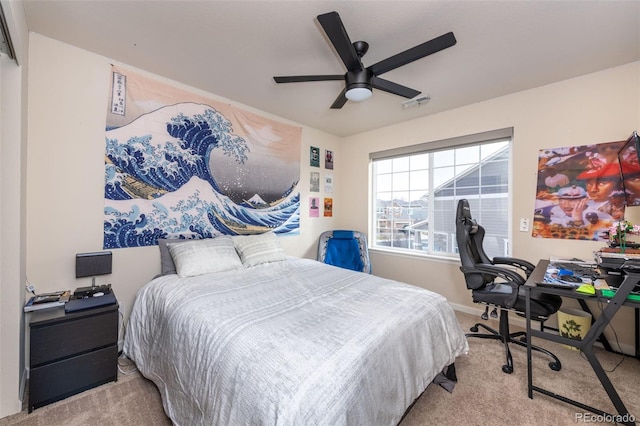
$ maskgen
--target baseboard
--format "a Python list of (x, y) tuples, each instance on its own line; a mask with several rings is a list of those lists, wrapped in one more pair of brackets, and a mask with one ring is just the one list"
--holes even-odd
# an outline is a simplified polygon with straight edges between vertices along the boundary
[[(454, 310), (468, 314), (477, 316), (479, 321), (493, 323), (492, 327), (498, 330), (499, 324), (499, 318), (490, 318), (486, 321), (481, 319), (480, 317), (484, 312), (484, 305), (478, 305), (483, 307), (481, 308), (472, 307), (453, 303), (449, 304)], [(523, 328), (521, 329), (526, 329), (526, 322), (525, 318), (515, 315), (509, 315), (509, 324), (515, 326)], [(631, 356), (635, 356), (635, 349), (634, 345), (620, 342), (619, 344), (621, 353)], [(610, 342), (610, 344), (615, 347), (612, 349), (617, 350), (618, 342)], [(603, 348), (602, 344), (596, 341), (595, 346)], [(552, 321), (552, 326), (557, 328), (557, 324)]]

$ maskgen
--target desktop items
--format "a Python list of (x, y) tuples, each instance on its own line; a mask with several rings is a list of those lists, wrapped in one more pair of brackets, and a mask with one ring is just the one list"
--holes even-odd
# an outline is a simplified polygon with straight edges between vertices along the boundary
[(582, 293), (595, 294), (594, 284), (597, 283), (599, 288), (604, 285), (601, 279), (603, 276), (596, 268), (597, 265), (593, 262), (588, 262), (578, 259), (559, 259), (551, 258), (544, 275), (536, 284), (542, 287), (551, 287), (569, 289), (574, 289)]
[[(597, 263), (599, 268), (608, 275), (606, 279), (608, 286), (599, 293), (604, 297), (610, 299), (615, 296), (619, 287), (624, 280), (624, 270), (638, 270), (640, 267), (640, 255), (635, 249), (633, 254), (628, 252), (622, 253), (616, 252), (610, 248), (604, 248), (595, 253)], [(627, 297), (628, 300), (640, 301), (640, 284), (636, 284)]]
[(79, 311), (94, 308), (101, 306), (116, 304), (117, 300), (113, 292), (101, 296), (93, 297), (78, 298), (70, 300), (65, 304), (65, 311), (66, 313)]
[(577, 292), (590, 295), (595, 295), (596, 291), (594, 286), (590, 284), (581, 284), (576, 290)]
[(80, 287), (75, 290), (74, 295), (75, 299), (90, 297), (98, 293), (108, 294), (111, 293), (111, 284), (96, 286), (95, 281), (96, 276), (110, 274), (112, 273), (112, 251), (102, 252), (80, 253), (76, 254), (76, 278), (88, 277), (92, 277), (92, 285), (89, 287)]

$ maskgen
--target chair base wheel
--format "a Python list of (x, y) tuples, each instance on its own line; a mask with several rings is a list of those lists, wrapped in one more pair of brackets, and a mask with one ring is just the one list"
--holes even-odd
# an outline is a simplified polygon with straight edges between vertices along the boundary
[[(506, 362), (502, 367), (503, 373), (511, 374), (514, 370), (513, 363), (508, 343), (512, 343), (527, 349), (526, 339), (526, 332), (520, 331), (512, 333), (509, 332), (506, 310), (501, 310), (500, 331), (496, 330), (482, 323), (477, 323), (470, 327), (471, 333), (464, 335), (468, 338), (473, 337), (498, 340), (505, 346)], [(560, 360), (551, 352), (541, 347), (530, 345), (533, 351), (545, 354), (553, 359), (548, 365), (554, 371), (560, 371), (562, 366)], [(480, 328), (486, 329), (489, 333), (477, 333)]]

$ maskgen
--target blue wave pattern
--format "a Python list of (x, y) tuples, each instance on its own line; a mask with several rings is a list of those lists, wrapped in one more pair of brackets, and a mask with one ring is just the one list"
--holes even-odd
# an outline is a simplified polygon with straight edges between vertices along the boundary
[[(183, 111), (169, 117), (165, 107), (140, 117), (146, 119), (144, 126), (131, 125), (106, 130), (104, 249), (156, 245), (158, 238), (208, 238), (222, 234), (232, 235), (272, 231), (282, 234), (299, 234), (300, 200), (297, 181), (283, 193), (281, 200), (271, 205), (255, 206), (245, 202), (239, 205), (222, 193), (209, 168), (211, 154), (218, 152), (242, 164), (248, 160), (249, 147), (244, 139), (232, 133), (231, 123), (222, 115), (209, 106), (193, 104), (170, 105), (172, 109), (185, 107)], [(131, 188), (142, 188), (145, 198)], [(145, 134), (136, 134), (142, 128)]]

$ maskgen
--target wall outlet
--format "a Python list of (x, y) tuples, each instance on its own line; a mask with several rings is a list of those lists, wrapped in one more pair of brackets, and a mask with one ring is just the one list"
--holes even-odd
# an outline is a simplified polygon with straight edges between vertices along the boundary
[(529, 231), (529, 219), (527, 218), (521, 218), (520, 221), (520, 226), (519, 230), (522, 232), (526, 232)]

